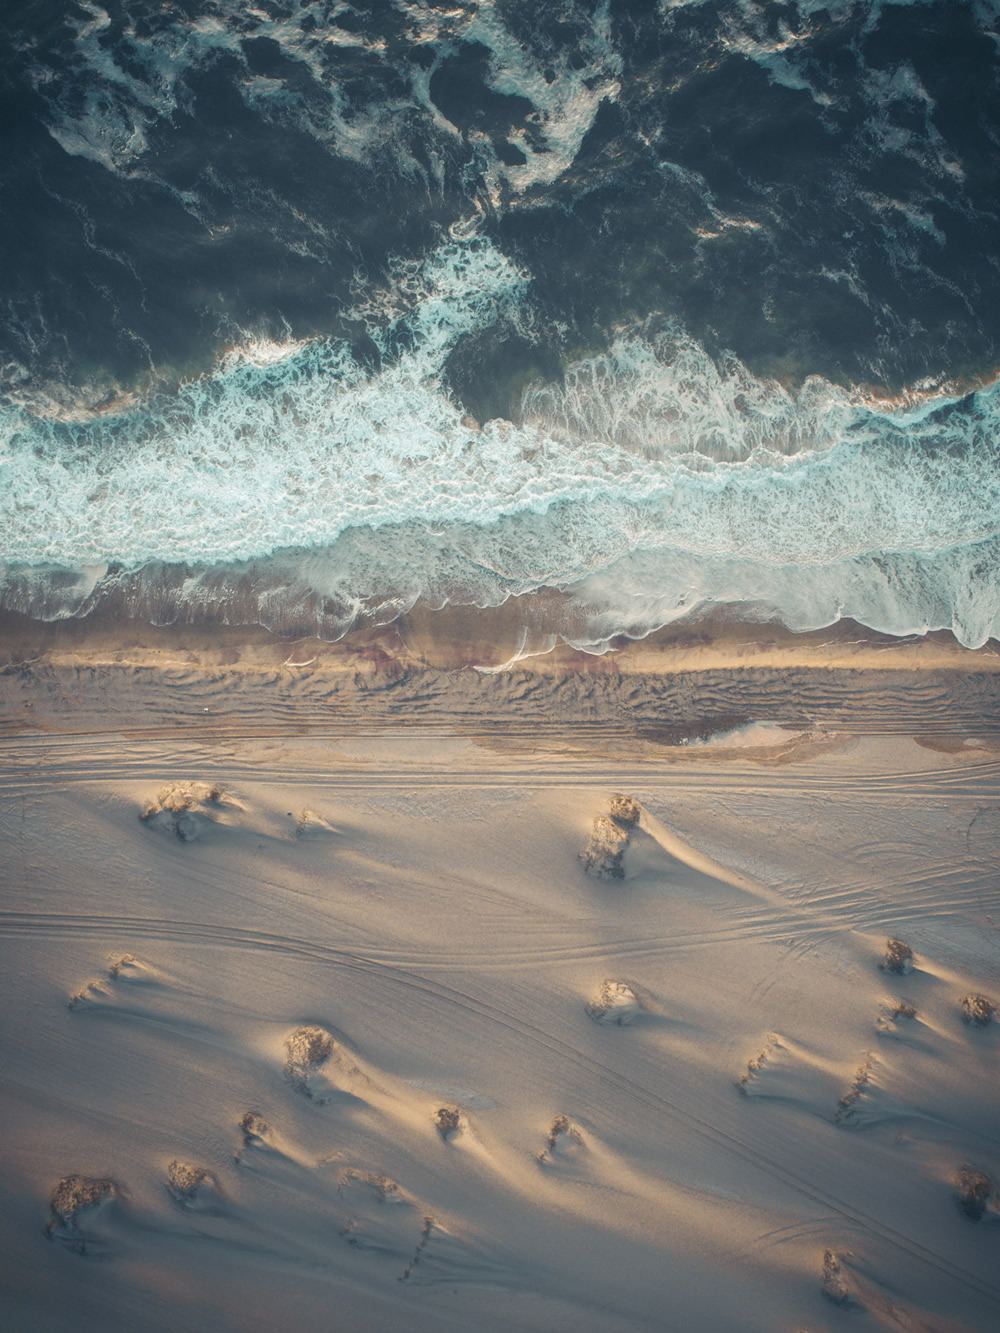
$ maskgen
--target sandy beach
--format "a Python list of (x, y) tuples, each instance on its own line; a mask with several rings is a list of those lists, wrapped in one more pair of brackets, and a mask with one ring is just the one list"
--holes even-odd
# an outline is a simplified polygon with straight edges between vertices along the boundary
[(977, 999), (1000, 1002), (1000, 654), (961, 650), (946, 636), (890, 642), (845, 625), (810, 637), (716, 621), (586, 660), (564, 648), (502, 667), (521, 641), (513, 626), (428, 616), (331, 645), (240, 631), (78, 624), (53, 628), (11, 618), (4, 624), (2, 822), (4, 843), (3, 1232), (10, 1327), (439, 1330), (836, 1330), (850, 1328), (989, 1330), (1000, 1316), (996, 1021)]

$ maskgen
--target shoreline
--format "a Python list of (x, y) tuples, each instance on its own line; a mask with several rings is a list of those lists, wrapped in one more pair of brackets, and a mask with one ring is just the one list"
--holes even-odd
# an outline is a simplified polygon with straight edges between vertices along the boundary
[[(85, 621), (44, 623), (7, 613), (0, 617), (0, 736), (46, 733), (193, 734), (207, 742), (247, 735), (452, 732), (525, 748), (567, 745), (582, 756), (595, 746), (648, 761), (703, 759), (732, 751), (799, 757), (811, 746), (867, 734), (991, 740), (1000, 734), (1000, 651), (995, 643), (969, 651), (945, 631), (906, 641), (868, 631), (850, 621), (806, 634), (717, 614), (671, 627), (597, 657), (531, 632), (510, 604), (493, 611), (418, 611), (384, 627), (355, 632), (334, 643), (311, 638), (281, 638), (259, 627), (196, 625), (158, 627), (96, 615)], [(762, 724), (783, 729), (788, 743), (771, 752), (748, 731)]]
[(153, 667), (182, 661), (188, 666), (309, 669), (330, 673), (422, 668), (448, 670), (473, 668), (487, 675), (513, 669), (546, 676), (622, 674), (656, 674), (754, 667), (924, 669), (1000, 673), (1000, 641), (991, 639), (977, 649), (963, 647), (947, 629), (899, 637), (876, 631), (848, 618), (817, 630), (794, 632), (777, 621), (751, 620), (726, 606), (673, 623), (639, 640), (617, 635), (603, 655), (575, 648), (546, 625), (547, 601), (539, 595), (529, 601), (516, 598), (496, 608), (418, 606), (389, 624), (354, 629), (335, 641), (308, 635), (282, 635), (256, 624), (234, 625), (205, 621), (157, 625), (98, 610), (85, 617), (44, 622), (14, 611), (0, 610), (0, 670), (41, 661), (54, 666), (86, 662)]

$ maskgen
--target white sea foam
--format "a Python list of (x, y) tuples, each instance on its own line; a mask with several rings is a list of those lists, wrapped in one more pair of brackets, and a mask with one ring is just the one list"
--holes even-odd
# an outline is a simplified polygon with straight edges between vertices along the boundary
[(624, 333), (608, 352), (570, 366), (563, 386), (534, 387), (524, 398), (528, 421), (470, 423), (441, 381), (448, 357), (464, 334), (518, 312), (526, 297), (527, 278), (484, 238), (448, 243), (403, 276), (409, 311), (376, 335), (385, 350), (403, 345), (376, 373), (358, 365), (345, 345), (327, 341), (249, 346), (231, 354), (214, 374), (183, 386), (177, 394), (70, 421), (35, 415), (15, 404), (3, 409), (0, 517), (7, 603), (55, 614), (80, 607), (104, 567), (184, 566), (166, 600), (226, 604), (242, 575), (257, 591), (231, 613), (280, 623), (287, 608), (335, 602), (324, 623), (345, 624), (360, 611), (390, 619), (419, 598), (492, 604), (542, 586), (569, 588), (589, 610), (585, 640), (597, 645), (619, 632), (644, 633), (705, 602), (743, 602), (771, 609), (796, 628), (811, 628), (846, 615), (897, 634), (945, 626), (972, 645), (1000, 631), (1000, 390), (994, 387), (957, 404), (931, 393), (888, 411), (816, 378), (796, 393), (755, 377), (734, 358), (718, 364), (681, 331)]

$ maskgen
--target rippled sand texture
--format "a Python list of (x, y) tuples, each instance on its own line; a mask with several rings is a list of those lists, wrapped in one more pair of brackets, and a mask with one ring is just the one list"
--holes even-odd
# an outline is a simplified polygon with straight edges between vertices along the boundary
[(182, 1327), (418, 1330), (878, 1329), (986, 1330), (999, 1316), (996, 1091), (999, 998), (1000, 719), (991, 657), (970, 675), (864, 670), (770, 674), (799, 721), (758, 710), (765, 673), (716, 673), (702, 697), (727, 688), (730, 722), (688, 731), (697, 680), (636, 675), (631, 684), (660, 733), (610, 713), (608, 677), (577, 674), (302, 670), (136, 665), (116, 664), (23, 663), (1, 677), (7, 718), (0, 799), (4, 886), (0, 922), (7, 999), (0, 1062), (4, 1126), (2, 1239), (9, 1327), (39, 1330)]

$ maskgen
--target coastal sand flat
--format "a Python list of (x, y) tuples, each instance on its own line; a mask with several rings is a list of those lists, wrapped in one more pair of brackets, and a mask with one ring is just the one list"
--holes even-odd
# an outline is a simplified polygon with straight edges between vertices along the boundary
[[(657, 740), (649, 728), (684, 721), (683, 680), (671, 714), (664, 679), (635, 673), (636, 717), (609, 710), (607, 676), (453, 673), (365, 675), (110, 662), (88, 668), (49, 659), (3, 678), (8, 726), (0, 793), (5, 872), (0, 934), (5, 962), (3, 1226), (8, 1308), (18, 1329), (219, 1327), (244, 1330), (298, 1328), (554, 1330), (991, 1329), (1000, 1316), (996, 1198), (975, 1223), (956, 1206), (955, 1174), (966, 1163), (1000, 1182), (996, 1105), (1000, 1026), (964, 1024), (958, 999), (972, 992), (1000, 999), (1000, 742), (992, 661), (946, 678), (911, 663), (896, 687), (870, 656), (861, 671), (808, 675), (786, 690), (788, 715), (755, 713), (761, 693), (780, 698), (780, 682), (718, 669), (718, 687), (751, 728)], [(587, 875), (579, 855), (615, 792), (640, 803), (618, 880)], [(72, 1177), (114, 1185), (46, 1239), (54, 1189)], [(608, 981), (626, 989), (635, 1021), (595, 1023), (591, 1009)], [(904, 976), (879, 969), (890, 936), (912, 947), (915, 967)], [(196, 838), (170, 823), (194, 812)]]

